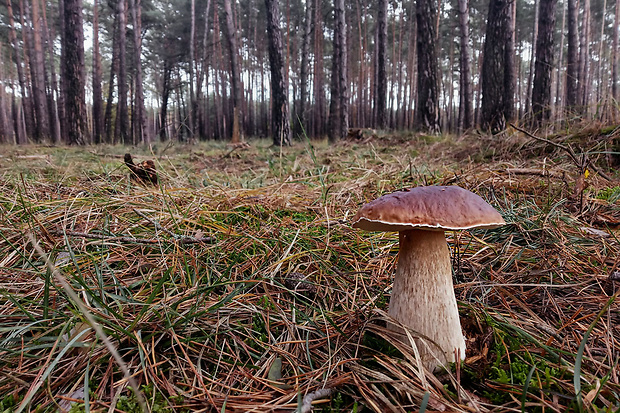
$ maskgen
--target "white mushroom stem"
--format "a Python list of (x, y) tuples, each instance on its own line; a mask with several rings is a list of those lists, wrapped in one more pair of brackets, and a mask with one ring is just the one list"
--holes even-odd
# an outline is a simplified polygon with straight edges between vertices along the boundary
[[(425, 366), (431, 371), (440, 364), (455, 361), (455, 351), (459, 352), (462, 359), (464, 359), (466, 346), (461, 328), (456, 300), (453, 287), (450, 256), (444, 232), (415, 229), (399, 232), (400, 251), (389, 309), (389, 313), (392, 317), (421, 335), (429, 338), (433, 342), (427, 343), (422, 340), (416, 340), (417, 346)], [(391, 324), (390, 328), (402, 331)]]

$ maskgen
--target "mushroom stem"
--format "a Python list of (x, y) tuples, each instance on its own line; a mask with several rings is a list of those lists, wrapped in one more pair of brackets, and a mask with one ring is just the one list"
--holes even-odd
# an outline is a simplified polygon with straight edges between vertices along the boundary
[[(416, 339), (417, 346), (425, 366), (431, 371), (440, 364), (455, 361), (455, 351), (459, 351), (462, 359), (464, 359), (466, 346), (461, 328), (456, 300), (453, 287), (450, 256), (444, 232), (415, 229), (399, 232), (400, 250), (389, 310), (389, 315), (429, 340)], [(397, 326), (389, 325), (392, 330), (402, 331)]]

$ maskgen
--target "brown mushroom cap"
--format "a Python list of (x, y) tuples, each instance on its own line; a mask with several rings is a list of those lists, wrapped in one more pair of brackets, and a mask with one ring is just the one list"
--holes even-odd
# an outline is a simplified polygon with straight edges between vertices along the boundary
[(353, 227), (371, 231), (402, 231), (414, 229), (439, 230), (456, 230), (476, 228), (496, 228), (505, 224), (504, 219), (496, 210), (479, 196), (465, 189), (455, 186), (428, 186), (414, 188), (385, 195), (362, 206), (353, 219)]

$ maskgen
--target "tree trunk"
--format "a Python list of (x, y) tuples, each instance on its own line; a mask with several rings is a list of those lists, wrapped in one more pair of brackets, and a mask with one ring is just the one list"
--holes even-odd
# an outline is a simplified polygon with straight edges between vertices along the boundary
[(126, 0), (118, 0), (117, 7), (118, 23), (118, 65), (118, 100), (117, 113), (116, 130), (119, 132), (116, 134), (125, 145), (129, 145), (134, 143), (130, 138), (129, 130), (127, 97), (128, 93), (126, 58)]
[(295, 123), (295, 124), (299, 123), (300, 132), (307, 134), (309, 134), (307, 117), (306, 113), (308, 109), (307, 104), (309, 103), (308, 82), (309, 57), (310, 51), (310, 42), (312, 31), (312, 13), (313, 9), (311, 0), (306, 2), (304, 30), (302, 45), (300, 75), (300, 89), (299, 118)]
[(441, 132), (440, 125), (440, 117), (438, 100), (439, 96), (438, 66), (437, 53), (436, 17), (437, 13), (435, 6), (432, 0), (416, 0), (417, 37), (418, 67), (418, 79), (417, 118), (417, 124), (418, 128), (432, 134), (438, 134)]
[(233, 110), (232, 142), (237, 143), (243, 140), (240, 123), (242, 118), (241, 112), (243, 95), (239, 70), (238, 55), (238, 49), (237, 36), (233, 18), (231, 0), (224, 0), (224, 9), (226, 20), (226, 32), (227, 44), (229, 49), (232, 86)]
[(505, 130), (508, 117), (507, 109), (514, 96), (508, 96), (512, 92), (507, 88), (506, 57), (507, 43), (512, 35), (510, 31), (512, 16), (512, 0), (490, 0), (489, 9), (484, 47), (482, 67), (482, 92), (481, 125), (483, 129), (496, 133)]
[(159, 119), (160, 117), (159, 133), (160, 141), (164, 142), (168, 139), (167, 130), (168, 104), (170, 93), (170, 86), (172, 70), (171, 65), (167, 60), (165, 60), (163, 69), (162, 100), (160, 108), (160, 112)]
[(566, 0), (568, 4), (568, 18), (567, 57), (566, 93), (566, 107), (574, 109), (579, 103), (579, 90), (578, 86), (579, 72), (579, 43), (578, 20), (579, 11), (578, 6), (578, 0)]
[(579, 60), (579, 76), (578, 80), (579, 88), (579, 104), (583, 106), (581, 112), (587, 116), (589, 100), (589, 62), (591, 57), (590, 54), (590, 0), (584, 0), (583, 7), (583, 15), (580, 47)]
[(92, 77), (93, 99), (93, 143), (98, 144), (102, 142), (102, 137), (104, 132), (103, 125), (103, 112), (102, 89), (102, 75), (101, 58), (99, 44), (99, 1), (95, 0), (93, 8), (94, 9), (93, 20), (93, 72)]
[(540, 127), (544, 121), (550, 120), (551, 110), (551, 78), (553, 67), (553, 37), (555, 26), (555, 16), (556, 0), (540, 0), (539, 5), (539, 22), (538, 26), (539, 32), (537, 38), (535, 71), (532, 94), (532, 107), (534, 114), (535, 123)]
[(380, 129), (386, 129), (387, 125), (387, 111), (386, 107), (387, 97), (387, 41), (388, 31), (387, 24), (388, 0), (378, 0), (378, 13), (376, 31), (377, 29), (377, 42), (376, 46), (377, 50), (376, 93), (375, 97), (376, 113), (376, 127)]
[(535, 10), (532, 35), (531, 48), (530, 62), (527, 83), (527, 95), (525, 99), (525, 112), (529, 117), (532, 107), (532, 97), (533, 83), (535, 68), (535, 64), (537, 56), (538, 34), (539, 30), (540, 14), (540, 0), (535, 0), (534, 6)]
[(619, 77), (620, 65), (620, 0), (616, 0), (615, 9), (615, 25), (613, 29), (613, 38), (612, 45), (613, 43), (612, 60), (612, 95), (617, 105), (620, 100), (620, 81)]
[(334, 0), (334, 20), (333, 57), (331, 85), (331, 94), (328, 136), (330, 143), (334, 143), (345, 137), (348, 132), (348, 97), (346, 39), (346, 30), (345, 9), (344, 0)]
[(47, 141), (51, 136), (49, 126), (49, 113), (47, 107), (44, 54), (43, 50), (42, 33), (39, 8), (39, 0), (32, 0), (32, 42), (33, 52), (30, 64), (32, 74), (34, 103), (36, 119), (36, 131), (35, 136), (38, 141)]
[(459, 130), (463, 131), (473, 127), (473, 110), (471, 76), (471, 58), (469, 28), (469, 9), (468, 0), (458, 0), (459, 14), (460, 40), (460, 85)]
[(66, 90), (66, 98), (67, 138), (69, 144), (85, 144), (87, 135), (85, 92), (84, 43), (82, 8), (82, 0), (64, 0), (64, 24), (65, 28), (63, 61), (65, 78), (64, 83)]
[[(25, 113), (25, 118), (29, 119), (30, 115), (29, 112), (30, 108), (25, 102), (29, 95), (28, 95), (25, 76), (23, 68), (23, 63), (21, 57), (21, 51), (20, 51), (16, 33), (11, 1), (6, 2), (9, 20), (9, 39), (13, 49), (16, 64), (21, 96), (21, 104), (22, 108)], [(28, 142), (28, 138), (25, 133), (20, 133), (18, 128), (19, 122), (16, 123), (17, 143), (20, 144), (25, 144)], [(13, 116), (17, 116), (16, 111)]]
[(282, 37), (279, 25), (279, 15), (278, 0), (265, 0), (265, 4), (267, 9), (267, 30), (269, 46), (269, 56), (271, 72), (272, 117), (271, 122), (271, 128), (273, 136), (273, 144), (276, 146), (287, 145), (291, 144), (290, 134), (289, 111), (289, 106), (287, 89), (287, 85), (284, 72), (285, 68), (282, 47)]
[(146, 116), (144, 104), (144, 96), (142, 80), (141, 51), (141, 0), (130, 0), (130, 4), (132, 16), (134, 51), (135, 81), (135, 116), (137, 120), (135, 123), (136, 128), (135, 131), (134, 143), (138, 143), (149, 142), (150, 140), (146, 134)]

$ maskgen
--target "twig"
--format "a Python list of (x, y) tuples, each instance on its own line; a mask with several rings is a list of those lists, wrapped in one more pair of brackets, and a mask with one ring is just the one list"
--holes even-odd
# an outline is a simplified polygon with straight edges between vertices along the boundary
[(312, 402), (317, 399), (327, 397), (331, 395), (334, 389), (328, 388), (324, 388), (308, 394), (303, 398), (301, 409), (301, 413), (310, 413), (313, 409)]
[(186, 237), (175, 239), (150, 239), (129, 237), (125, 236), (121, 237), (115, 236), (111, 236), (100, 234), (85, 233), (81, 232), (56, 230), (53, 230), (49, 232), (58, 235), (65, 235), (74, 237), (78, 237), (90, 239), (96, 239), (121, 242), (126, 243), (149, 244), (157, 244), (161, 242), (177, 242), (181, 244), (208, 243), (215, 241), (214, 237), (204, 237), (198, 238), (190, 237)]
[(573, 150), (570, 146), (560, 144), (552, 141), (545, 138), (539, 137), (511, 123), (509, 125), (515, 129), (525, 134), (529, 137), (536, 140), (549, 144), (565, 151), (566, 151), (575, 164), (575, 165), (579, 167), (582, 173), (583, 173), (587, 166), (590, 166), (595, 172), (608, 181), (612, 182), (612, 179), (598, 168), (595, 164), (590, 161), (587, 155), (583, 156), (583, 160), (579, 160)]
[(171, 231), (161, 226), (158, 222), (147, 216), (143, 213), (136, 209), (132, 209), (135, 213), (148, 221), (152, 224), (153, 224), (156, 230), (160, 230), (175, 238), (178, 236)]

